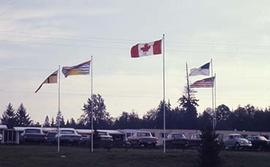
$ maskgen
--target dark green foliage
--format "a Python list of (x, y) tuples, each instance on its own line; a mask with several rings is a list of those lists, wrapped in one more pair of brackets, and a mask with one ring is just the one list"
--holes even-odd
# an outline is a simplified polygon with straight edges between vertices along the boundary
[(76, 123), (74, 119), (72, 117), (70, 120), (70, 128), (76, 128)]
[(199, 153), (200, 162), (199, 160), (200, 167), (218, 167), (220, 163), (220, 158), (219, 154), (221, 150), (221, 146), (218, 140), (218, 135), (213, 131), (211, 127), (204, 128), (206, 129), (201, 130), (201, 137), (202, 143), (198, 151)]
[(189, 97), (183, 96), (177, 101), (179, 102), (179, 106), (182, 107), (183, 113), (184, 111), (183, 115), (184, 119), (183, 118), (184, 124), (184, 129), (196, 129), (197, 127), (197, 111), (196, 107), (198, 106), (198, 101), (197, 99), (193, 97)]
[(56, 126), (65, 127), (65, 123), (64, 118), (61, 112), (62, 111), (58, 111), (56, 118)]
[(21, 104), (18, 109), (15, 115), (16, 117), (16, 126), (26, 127), (30, 125), (32, 121), (31, 120), (29, 114), (27, 114), (25, 107), (24, 108), (23, 104)]
[(54, 117), (52, 117), (50, 125), (51, 127), (55, 127), (55, 124)]
[(12, 128), (17, 125), (17, 121), (15, 111), (12, 106), (10, 102), (7, 107), (6, 111), (4, 111), (3, 115), (2, 113), (1, 123), (6, 125), (9, 127), (7, 128)]
[(213, 119), (212, 115), (209, 114), (211, 113), (209, 113), (205, 111), (204, 111), (202, 115), (198, 118), (198, 121), (199, 127), (212, 127), (213, 125)]
[(44, 122), (43, 127), (50, 127), (50, 123), (48, 115), (45, 117), (45, 118)]
[[(90, 128), (91, 119), (92, 115), (94, 121), (93, 123), (95, 128), (100, 129), (106, 129), (111, 128), (112, 124), (112, 121), (110, 116), (108, 112), (106, 112), (106, 107), (104, 101), (104, 100), (101, 95), (97, 94), (98, 95), (94, 94), (95, 95), (92, 95), (91, 99), (89, 98), (86, 104), (83, 105), (83, 109), (84, 113), (79, 120), (79, 125), (82, 126)], [(92, 112), (91, 106), (93, 109), (93, 115), (92, 114), (91, 116)]]
[(123, 112), (121, 116), (115, 120), (114, 127), (117, 129), (128, 129), (126, 128), (134, 129), (138, 129), (142, 128), (142, 121), (139, 117), (138, 114), (137, 114), (133, 112), (131, 113)]

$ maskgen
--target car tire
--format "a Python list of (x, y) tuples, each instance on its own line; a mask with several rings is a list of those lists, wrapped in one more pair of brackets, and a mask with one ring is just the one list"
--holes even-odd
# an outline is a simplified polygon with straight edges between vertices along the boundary
[(236, 143), (234, 147), (235, 150), (240, 150), (240, 144), (238, 143)]

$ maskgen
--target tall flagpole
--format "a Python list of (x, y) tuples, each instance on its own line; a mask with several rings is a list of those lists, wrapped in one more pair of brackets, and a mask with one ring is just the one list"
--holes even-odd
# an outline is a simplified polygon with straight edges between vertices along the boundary
[(95, 151), (93, 149), (93, 141), (94, 143), (93, 138), (94, 133), (93, 124), (93, 103), (92, 99), (93, 93), (93, 56), (91, 56), (91, 65), (90, 63), (91, 70), (90, 68), (91, 74), (91, 98), (90, 96), (91, 102), (91, 129), (92, 133), (91, 138), (91, 152)]
[[(212, 122), (213, 126), (212, 124), (213, 127), (213, 130), (215, 130), (215, 115), (214, 100), (214, 86), (216, 85), (213, 85), (212, 90), (212, 106), (213, 118)], [(213, 78), (214, 77), (213, 72), (213, 62), (211, 58), (211, 77)]]
[[(58, 75), (58, 113), (60, 113), (60, 66), (59, 64)], [(58, 144), (57, 143), (58, 146), (58, 153), (60, 153), (60, 120), (57, 114), (58, 120), (57, 119), (58, 125), (58, 140), (57, 138)]]
[(216, 129), (217, 121), (217, 116), (216, 103), (216, 72), (214, 75), (214, 106), (215, 110), (214, 111), (215, 123), (215, 127)]
[(163, 144), (164, 142), (163, 152), (166, 153), (166, 115), (165, 111), (166, 113), (165, 109), (166, 111), (165, 106), (165, 94), (166, 96), (165, 91), (165, 34), (163, 34), (163, 40), (162, 38), (163, 48), (163, 135), (164, 133), (163, 140), (164, 141)]
[(188, 100), (190, 100), (190, 91), (189, 78), (188, 69), (188, 65), (186, 61), (186, 70), (187, 84), (187, 90)]

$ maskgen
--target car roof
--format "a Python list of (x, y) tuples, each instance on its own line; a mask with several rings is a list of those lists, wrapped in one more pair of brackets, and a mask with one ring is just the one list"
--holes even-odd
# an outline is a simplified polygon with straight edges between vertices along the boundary
[(241, 136), (241, 134), (237, 134), (236, 133), (232, 134), (227, 135), (229, 136)]
[(0, 124), (0, 129), (7, 129), (7, 126), (5, 125)]

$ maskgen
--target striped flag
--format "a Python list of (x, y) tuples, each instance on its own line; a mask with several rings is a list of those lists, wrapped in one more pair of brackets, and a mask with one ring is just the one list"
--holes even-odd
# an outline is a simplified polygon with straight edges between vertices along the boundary
[(70, 66), (66, 66), (62, 68), (62, 71), (65, 77), (69, 76), (70, 75), (85, 75), (89, 74), (90, 70), (90, 64), (91, 60), (87, 61), (78, 65), (69, 67)]
[(58, 70), (57, 70), (54, 72), (44, 80), (41, 84), (37, 89), (35, 92), (36, 94), (39, 90), (43, 85), (44, 84), (57, 83), (58, 74)]
[(215, 77), (209, 77), (211, 78), (207, 78), (200, 80), (199, 80), (190, 85), (191, 88), (210, 88), (214, 86), (214, 83)]

